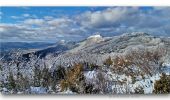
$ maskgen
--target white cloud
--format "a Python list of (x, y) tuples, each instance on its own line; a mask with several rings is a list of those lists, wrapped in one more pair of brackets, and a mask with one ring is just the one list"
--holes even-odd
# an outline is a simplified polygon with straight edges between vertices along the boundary
[(139, 9), (135, 8), (132, 8), (122, 7), (117, 7), (113, 8), (109, 8), (105, 10), (101, 11), (91, 12), (90, 11), (83, 14), (79, 17), (78, 17), (80, 21), (81, 19), (81, 25), (85, 26), (86, 27), (95, 27), (93, 28), (100, 27), (109, 27), (115, 25), (113, 24), (117, 24), (118, 21), (122, 20), (125, 16), (128, 17), (127, 15), (135, 12)]
[(49, 16), (44, 16), (44, 19), (47, 20), (51, 20), (55, 17)]
[(15, 16), (11, 16), (12, 19), (19, 19), (21, 17)]
[(5, 31), (4, 28), (0, 27), (0, 32), (4, 32)]
[(26, 24), (31, 25), (41, 25), (45, 22), (44, 21), (43, 19), (27, 19), (23, 22)]
[[(148, 32), (149, 32), (154, 35), (165, 35), (170, 34), (164, 31), (168, 29), (165, 26), (169, 25), (170, 19), (170, 12), (170, 7), (162, 7), (158, 9), (159, 8), (154, 8), (150, 10), (145, 11), (139, 7), (112, 7), (114, 8), (109, 8), (105, 10), (101, 11), (97, 11), (93, 12), (89, 11), (77, 17), (77, 19), (79, 22), (79, 24), (87, 30), (91, 32), (95, 32), (95, 31), (99, 32), (103, 34), (112, 36), (116, 34), (121, 34), (125, 32), (141, 31)], [(125, 26), (124, 28), (121, 26)]]
[(26, 17), (30, 17), (30, 14), (24, 14), (21, 16)]
[(23, 14), (20, 16), (11, 16), (12, 19), (21, 19), (31, 17), (31, 15), (29, 14)]
[(9, 40), (14, 38), (19, 40), (32, 41), (55, 41), (58, 39), (62, 39), (64, 38), (76, 40), (80, 39), (85, 38), (94, 33), (98, 32), (102, 33), (100, 34), (106, 36), (111, 36), (128, 32), (140, 31), (147, 32), (151, 33), (155, 35), (160, 35), (170, 36), (169, 32), (170, 30), (170, 17), (170, 13), (167, 13), (170, 11), (170, 7), (166, 8), (154, 8), (148, 12), (144, 11), (137, 7), (114, 7), (112, 8), (108, 8), (104, 10), (100, 11), (90, 11), (84, 12), (81, 14), (68, 17), (58, 17), (56, 18), (52, 16), (45, 16), (42, 18), (32, 18), (33, 15), (25, 14), (26, 15), (22, 14), (28, 19), (26, 19), (17, 24), (0, 24), (0, 32), (1, 36), (0, 39)]
[[(0, 28), (1, 27), (3, 32), (1, 32), (1, 40), (7, 40), (14, 39), (22, 41), (57, 41), (57, 39), (69, 38), (71, 39), (75, 37), (80, 37), (81, 39), (81, 35), (78, 35), (82, 32), (80, 31), (79, 30), (77, 26), (77, 30), (72, 30), (74, 27), (74, 25), (71, 19), (63, 18), (55, 18), (57, 19), (53, 19), (46, 21), (48, 20), (42, 19), (27, 19), (20, 23), (16, 24), (0, 24)], [(33, 26), (37, 25), (36, 26), (36, 27)], [(73, 31), (68, 31), (71, 30)]]
[(53, 19), (49, 21), (46, 22), (50, 25), (56, 26), (61, 25), (66, 25), (72, 22), (71, 19), (59, 18), (55, 18), (57, 19)]

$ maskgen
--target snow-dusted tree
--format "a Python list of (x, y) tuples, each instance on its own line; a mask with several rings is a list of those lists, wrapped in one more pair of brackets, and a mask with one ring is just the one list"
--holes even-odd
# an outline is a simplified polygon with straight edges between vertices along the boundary
[(21, 91), (24, 91), (29, 88), (30, 84), (28, 83), (30, 83), (28, 77), (26, 76), (22, 76), (24, 75), (20, 74), (18, 79), (17, 80), (17, 89)]
[(34, 83), (33, 81), (34, 86), (40, 86), (41, 84), (40, 83), (42, 75), (41, 74), (41, 70), (37, 67), (35, 67), (34, 72)]
[(100, 70), (97, 74), (97, 81), (96, 86), (97, 84), (98, 88), (102, 94), (108, 93), (110, 91), (108, 91), (110, 87), (107, 86), (108, 81), (106, 80), (104, 76), (105, 76), (103, 72), (101, 71)]
[(48, 88), (48, 86), (52, 85), (50, 83), (51, 73), (50, 73), (48, 68), (46, 67), (44, 67), (41, 73), (42, 77), (41, 75), (42, 79), (41, 78), (42, 82), (41, 80), (41, 86)]
[(165, 55), (166, 57), (166, 49), (162, 47), (159, 47), (158, 45), (158, 47), (150, 49), (151, 48), (140, 48), (135, 50), (131, 50), (129, 54), (128, 52), (125, 56), (125, 60), (126, 58), (128, 62), (129, 61), (131, 64), (136, 66), (142, 71), (149, 75), (152, 75), (158, 72), (159, 71), (163, 60), (162, 59)]

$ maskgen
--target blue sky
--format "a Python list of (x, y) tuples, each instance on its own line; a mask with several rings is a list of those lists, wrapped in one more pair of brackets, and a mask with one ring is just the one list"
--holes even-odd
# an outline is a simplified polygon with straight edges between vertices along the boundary
[(47, 7), (0, 7), (0, 21), (1, 19), (0, 28), (0, 42), (10, 41), (14, 41), (21, 42), (19, 41), (33, 42), (37, 42), (41, 41), (46, 42), (55, 42), (59, 40), (65, 40), (72, 41), (85, 39), (89, 36), (97, 33), (103, 36), (110, 36), (119, 35), (124, 33), (137, 32), (145, 32), (149, 33), (153, 35), (170, 36), (170, 7), (112, 7), (51, 7), (45, 6)]
[(64, 16), (71, 16), (79, 14), (86, 11), (96, 11), (105, 9), (108, 7), (47, 7), (49, 6), (45, 7), (38, 7), (34, 6), (36, 7), (1, 7), (1, 12), (3, 12), (2, 18), (1, 22), (4, 23), (18, 23), (16, 22), (22, 20), (27, 19), (23, 17), (22, 19), (17, 18), (15, 19), (16, 18), (11, 18), (11, 16), (17, 16), (15, 17), (23, 16), (23, 14), (35, 15), (38, 18), (43, 18), (45, 16), (61, 17)]

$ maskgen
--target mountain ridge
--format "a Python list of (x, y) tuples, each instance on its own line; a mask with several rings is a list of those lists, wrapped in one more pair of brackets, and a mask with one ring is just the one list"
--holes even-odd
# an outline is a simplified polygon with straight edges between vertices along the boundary
[[(133, 48), (141, 48), (139, 47), (146, 48), (154, 48), (160, 46), (164, 48), (170, 48), (168, 44), (170, 43), (170, 42), (168, 39), (165, 41), (161, 38), (149, 35), (150, 34), (144, 33), (130, 33), (132, 34), (127, 33), (129, 34), (125, 34), (118, 36), (110, 37), (108, 38), (102, 37), (102, 41), (89, 44), (86, 45), (82, 44), (81, 43), (85, 43), (88, 42), (88, 39), (84, 39), (86, 40), (80, 42), (80, 43), (77, 43), (79, 45), (75, 47), (75, 48), (67, 50), (57, 56), (54, 57), (52, 54), (47, 57), (47, 59), (50, 58), (49, 61), (52, 57), (54, 61), (55, 60), (60, 59), (54, 63), (59, 64), (67, 65), (71, 63), (72, 64), (75, 62), (88, 62), (93, 63), (100, 62), (99, 65), (109, 56), (112, 56), (120, 53), (124, 53), (128, 51)], [(168, 56), (169, 58), (169, 55)]]

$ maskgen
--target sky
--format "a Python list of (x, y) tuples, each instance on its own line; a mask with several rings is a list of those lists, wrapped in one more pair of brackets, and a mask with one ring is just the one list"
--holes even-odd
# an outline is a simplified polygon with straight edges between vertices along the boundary
[(119, 35), (124, 33), (139, 32), (145, 32), (157, 36), (170, 36), (170, 7), (125, 7), (116, 6), (114, 7), (63, 7), (43, 6), (39, 7), (33, 6), (34, 7), (27, 6), (29, 7), (0, 7), (0, 42), (54, 42), (62, 40), (71, 41), (77, 41), (82, 40), (90, 36), (95, 34), (99, 34), (103, 36), (112, 36)]

